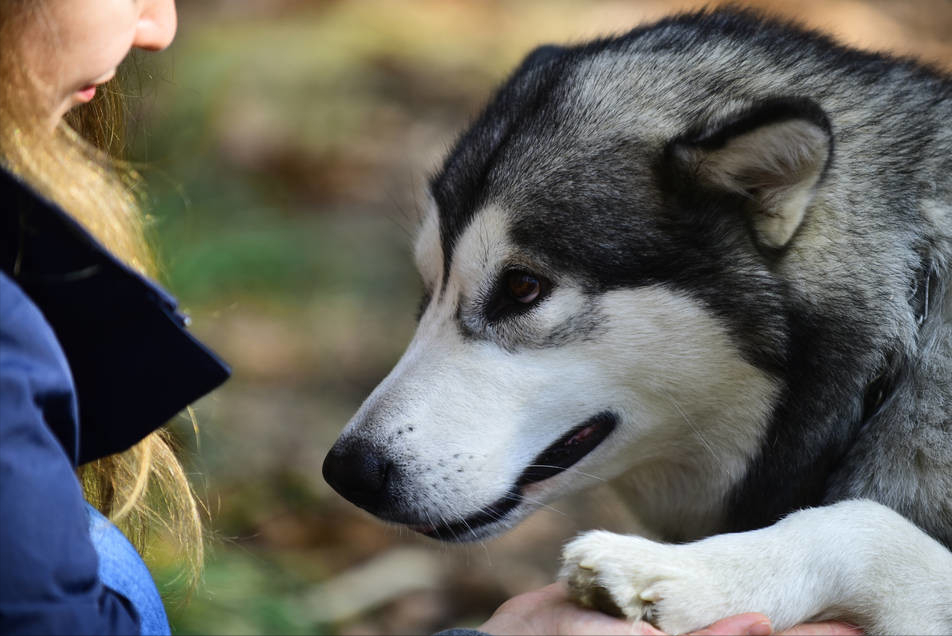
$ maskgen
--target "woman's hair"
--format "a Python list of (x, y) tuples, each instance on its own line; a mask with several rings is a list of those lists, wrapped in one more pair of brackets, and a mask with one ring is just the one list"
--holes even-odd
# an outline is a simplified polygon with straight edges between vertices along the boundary
[[(17, 47), (27, 26), (45, 20), (44, 2), (35, 0), (0, 0), (0, 163), (46, 197), (60, 205), (127, 265), (146, 275), (156, 275), (155, 262), (146, 237), (145, 218), (140, 208), (140, 177), (130, 164), (123, 162), (125, 124), (118, 79), (99, 87), (93, 101), (74, 109), (51, 131), (49, 120), (41, 108), (39, 80), (24, 65)], [(164, 526), (185, 550), (191, 582), (196, 582), (203, 563), (203, 533), (198, 503), (166, 432), (156, 431), (127, 451), (85, 464), (78, 470), (87, 500), (120, 526), (143, 554), (151, 529)], [(55, 33), (50, 30), (50, 46), (55, 46)]]

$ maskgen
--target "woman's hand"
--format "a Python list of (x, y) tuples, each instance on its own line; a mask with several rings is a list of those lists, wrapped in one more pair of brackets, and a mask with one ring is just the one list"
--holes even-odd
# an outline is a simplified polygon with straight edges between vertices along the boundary
[[(519, 595), (507, 601), (478, 629), (489, 634), (524, 635), (546, 634), (561, 635), (640, 635), (663, 636), (663, 632), (644, 622), (632, 622), (612, 617), (597, 611), (581, 608), (572, 601), (562, 583), (555, 583), (541, 589)], [(698, 636), (743, 635), (765, 636), (773, 633), (768, 618), (761, 614), (749, 613), (726, 618), (702, 630), (693, 633)], [(822, 635), (833, 636), (852, 636), (863, 632), (842, 623), (825, 622), (799, 625), (783, 633), (792, 636)]]

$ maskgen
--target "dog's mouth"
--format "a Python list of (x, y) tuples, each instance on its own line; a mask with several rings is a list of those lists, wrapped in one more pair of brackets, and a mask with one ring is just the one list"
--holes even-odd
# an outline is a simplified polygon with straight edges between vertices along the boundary
[(522, 473), (508, 493), (480, 511), (461, 520), (433, 525), (409, 525), (410, 529), (429, 537), (446, 541), (462, 541), (479, 538), (478, 528), (501, 521), (523, 502), (523, 488), (557, 475), (576, 463), (596, 448), (616, 427), (618, 419), (613, 413), (605, 411), (594, 416), (572, 429), (538, 455)]

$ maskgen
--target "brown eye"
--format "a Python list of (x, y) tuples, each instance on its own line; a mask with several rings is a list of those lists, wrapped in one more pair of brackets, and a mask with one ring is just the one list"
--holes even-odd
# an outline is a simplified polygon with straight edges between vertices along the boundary
[(509, 295), (512, 299), (521, 303), (528, 304), (536, 300), (540, 296), (542, 286), (540, 280), (529, 273), (516, 271), (518, 272), (510, 272), (507, 276), (507, 290)]

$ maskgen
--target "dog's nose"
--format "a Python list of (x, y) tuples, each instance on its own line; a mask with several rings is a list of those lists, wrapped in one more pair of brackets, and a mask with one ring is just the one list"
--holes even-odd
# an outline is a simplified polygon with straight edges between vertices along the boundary
[(328, 484), (341, 495), (356, 505), (372, 513), (376, 513), (385, 502), (389, 474), (392, 463), (370, 445), (362, 441), (348, 443), (338, 440), (327, 455), (323, 464), (322, 473)]

